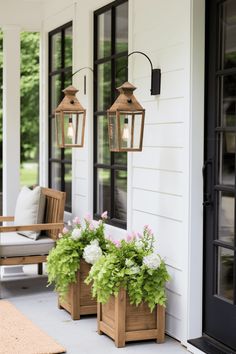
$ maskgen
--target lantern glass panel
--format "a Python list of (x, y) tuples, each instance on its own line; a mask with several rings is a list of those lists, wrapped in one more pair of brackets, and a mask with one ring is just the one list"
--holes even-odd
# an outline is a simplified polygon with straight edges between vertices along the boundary
[(120, 124), (120, 135), (121, 143), (120, 141), (121, 150), (124, 149), (133, 150), (140, 149), (140, 144), (142, 136), (142, 124), (143, 116), (142, 112), (135, 112), (129, 113), (131, 112), (120, 112), (119, 116)]
[(63, 119), (61, 113), (62, 112), (56, 112), (55, 114), (56, 130), (56, 137), (58, 146), (61, 147), (63, 146)]
[(65, 146), (76, 145), (77, 145), (81, 146), (83, 141), (83, 127), (84, 113), (82, 112), (64, 112), (64, 142)]
[(109, 136), (110, 150), (115, 151), (119, 149), (118, 140), (118, 126), (117, 122), (118, 122), (116, 115), (117, 114), (108, 114), (109, 124), (108, 122)]

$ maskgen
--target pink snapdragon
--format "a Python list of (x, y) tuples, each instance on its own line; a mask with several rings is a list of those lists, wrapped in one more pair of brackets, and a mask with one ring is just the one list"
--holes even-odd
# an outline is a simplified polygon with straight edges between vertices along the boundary
[(105, 211), (101, 214), (101, 218), (103, 219), (107, 219), (108, 217), (108, 213), (109, 212)]
[(88, 214), (84, 217), (85, 222), (90, 223), (92, 220), (91, 216), (92, 215)]
[(118, 248), (121, 246), (121, 242), (118, 240), (112, 240), (113, 244)]
[(78, 225), (80, 225), (80, 220), (78, 216), (76, 216), (73, 220), (73, 224)]
[(144, 225), (144, 230), (150, 234), (153, 234), (153, 232), (149, 225)]
[(66, 234), (69, 230), (65, 227), (64, 227), (62, 231), (63, 234)]

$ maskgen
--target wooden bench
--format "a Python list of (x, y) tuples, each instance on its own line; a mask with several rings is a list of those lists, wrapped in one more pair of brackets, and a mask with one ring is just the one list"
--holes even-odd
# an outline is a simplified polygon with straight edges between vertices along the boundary
[[(11, 236), (16, 237), (28, 239), (26, 237), (16, 234), (19, 231), (45, 231), (46, 236), (45, 234), (44, 238), (50, 241), (52, 240), (56, 241), (58, 235), (62, 230), (64, 226), (63, 222), (65, 202), (65, 198), (66, 194), (63, 192), (47, 188), (42, 188), (43, 193), (46, 199), (44, 222), (45, 223), (39, 224), (16, 226), (0, 226), (0, 266), (17, 265), (38, 264), (38, 274), (42, 274), (42, 265), (46, 260), (48, 253), (48, 251), (46, 255), (42, 250), (37, 255), (37, 250), (35, 251), (38, 245), (42, 244), (44, 241), (42, 235), (42, 241), (27, 240), (24, 242), (28, 242), (29, 249), (33, 247), (35, 252), (31, 251), (34, 254), (25, 254), (27, 247), (22, 247), (23, 253), (21, 256), (21, 254), (6, 256), (3, 251), (1, 253), (1, 247), (4, 247), (1, 243), (1, 234), (4, 233), (6, 239), (5, 233), (12, 233), (7, 235), (9, 238), (9, 243), (11, 240)], [(15, 217), (9, 216), (0, 216), (0, 222), (13, 222)], [(52, 241), (50, 247), (53, 247), (54, 243)], [(16, 247), (20, 245), (17, 243)], [(12, 245), (14, 247), (14, 241)], [(19, 251), (16, 252), (20, 253)]]

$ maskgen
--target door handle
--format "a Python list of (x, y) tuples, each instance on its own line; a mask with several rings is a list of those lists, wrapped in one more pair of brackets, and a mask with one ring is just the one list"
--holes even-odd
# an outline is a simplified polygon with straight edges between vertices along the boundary
[[(206, 176), (208, 168), (209, 165), (210, 169), (211, 177), (212, 180), (212, 170), (213, 160), (210, 158), (205, 161), (203, 166), (202, 169), (203, 180), (204, 186), (204, 190), (203, 205), (204, 207), (208, 207), (213, 205), (213, 202), (211, 193), (207, 192), (205, 192)], [(211, 182), (212, 184), (212, 181)]]

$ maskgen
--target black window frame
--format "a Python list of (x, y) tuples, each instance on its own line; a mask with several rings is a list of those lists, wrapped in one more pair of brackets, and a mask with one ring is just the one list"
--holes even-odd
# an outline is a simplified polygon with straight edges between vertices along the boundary
[[(66, 74), (71, 73), (71, 82), (72, 80), (72, 66), (65, 67), (65, 30), (71, 27), (73, 30), (73, 22), (71, 21), (53, 30), (48, 33), (48, 46), (49, 50), (48, 55), (48, 143), (48, 179), (49, 187), (52, 187), (52, 167), (54, 163), (60, 164), (61, 172), (59, 176), (60, 178), (60, 190), (65, 192), (65, 176), (66, 166), (71, 166), (72, 170), (72, 159), (65, 159), (65, 149), (63, 148), (60, 149), (60, 158), (56, 158), (51, 156), (52, 141), (51, 140), (51, 120), (55, 116), (51, 110), (52, 89), (51, 91), (52, 83), (52, 77), (56, 75), (60, 75), (60, 95), (59, 102), (63, 99), (64, 95), (62, 91), (65, 87)], [(61, 35), (61, 65), (60, 69), (52, 70), (52, 37), (59, 32)], [(66, 203), (65, 207), (65, 211), (71, 213), (72, 211), (72, 199), (70, 200), (71, 204)], [(72, 182), (71, 187), (72, 189)]]
[[(97, 193), (98, 169), (105, 169), (110, 171), (111, 180), (110, 187), (110, 214), (107, 223), (114, 226), (124, 229), (127, 229), (127, 208), (126, 211), (126, 221), (121, 220), (114, 217), (115, 193), (115, 173), (118, 171), (127, 171), (127, 164), (115, 164), (115, 153), (110, 151), (110, 164), (100, 163), (97, 162), (97, 139), (98, 135), (97, 128), (97, 118), (100, 116), (106, 116), (106, 110), (100, 111), (97, 110), (97, 102), (98, 104), (97, 96), (98, 74), (98, 64), (111, 62), (111, 105), (117, 97), (116, 84), (116, 59), (127, 57), (127, 65), (121, 70), (124, 70), (126, 77), (126, 81), (128, 78), (128, 50), (126, 51), (116, 53), (116, 8), (120, 5), (128, 2), (128, 0), (116, 0), (103, 7), (100, 8), (94, 12), (94, 86), (93, 90), (94, 94), (94, 122), (93, 120), (94, 133), (93, 168), (94, 177), (93, 196), (93, 215), (94, 219), (99, 219), (100, 215), (96, 213), (98, 200)], [(98, 50), (98, 16), (105, 13), (111, 9), (111, 54), (102, 58), (97, 58)], [(128, 183), (128, 175), (126, 180)], [(110, 107), (104, 107), (107, 109)]]

